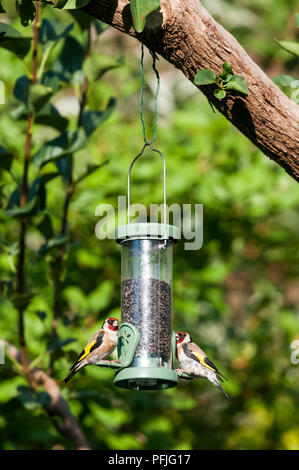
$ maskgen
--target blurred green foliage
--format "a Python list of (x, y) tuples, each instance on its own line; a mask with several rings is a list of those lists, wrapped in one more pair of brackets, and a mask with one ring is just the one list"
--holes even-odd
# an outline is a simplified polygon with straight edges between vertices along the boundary
[[(204, 203), (204, 244), (200, 251), (185, 251), (182, 242), (175, 247), (173, 297), (174, 329), (187, 330), (229, 379), (225, 387), (232, 399), (227, 402), (219, 391), (204, 381), (181, 382), (177, 388), (161, 392), (133, 392), (115, 388), (112, 383), (114, 371), (92, 367), (84, 369), (62, 391), (93, 449), (299, 449), (298, 385), (299, 365), (290, 364), (291, 342), (299, 338), (298, 217), (299, 188), (297, 184), (279, 167), (264, 156), (219, 114), (214, 115), (204, 97), (178, 72), (161, 60), (158, 64), (162, 80), (159, 125), (157, 144), (166, 157), (168, 203)], [(42, 210), (30, 218), (26, 241), (26, 291), (31, 293), (25, 315), (26, 335), (30, 359), (47, 371), (52, 354), (56, 356), (53, 377), (60, 381), (88, 339), (108, 316), (120, 316), (120, 250), (114, 240), (99, 241), (94, 235), (96, 205), (106, 202), (117, 208), (117, 195), (126, 195), (126, 175), (129, 165), (140, 149), (142, 141), (138, 112), (140, 81), (139, 70), (139, 45), (109, 28), (95, 42), (93, 51), (106, 56), (106, 60), (82, 63), (86, 34), (70, 14), (45, 7), (42, 18), (62, 22), (64, 26), (51, 30), (57, 45), (44, 41), (42, 55), (50, 46), (43, 85), (53, 87), (49, 70), (62, 74), (64, 84), (50, 101), (60, 114), (59, 125), (55, 128), (46, 121), (36, 121), (33, 134), (33, 161), (28, 175), (31, 183), (41, 174), (61, 172), (45, 184), (46, 201)], [(297, 2), (288, 0), (228, 1), (204, 2), (271, 76), (286, 73), (298, 74), (298, 63), (274, 42), (274, 36), (280, 39), (295, 39), (296, 31), (292, 26)], [(2, 449), (32, 449), (71, 448), (71, 443), (57, 432), (42, 407), (49, 399), (42, 389), (33, 394), (17, 366), (6, 356), (6, 364), (0, 366), (0, 445)], [(1, 173), (1, 206), (5, 211), (22, 175), (26, 123), (17, 102), (16, 80), (28, 73), (29, 55), (22, 61), (9, 50), (1, 49), (0, 79), (5, 83), (6, 104), (1, 106), (0, 157), (6, 154), (6, 166)], [(17, 345), (18, 315), (13, 303), (18, 255), (19, 221), (3, 212), (0, 217), (1, 227), (0, 269), (1, 273), (0, 338)], [(69, 234), (63, 264), (60, 318), (56, 343), (51, 337), (55, 268), (67, 178), (66, 167), (56, 165), (54, 160), (43, 167), (46, 158), (60, 151), (59, 162), (64, 155), (63, 145), (53, 146), (61, 134), (73, 141), (73, 177), (78, 183), (69, 208)], [(148, 204), (162, 201), (161, 162), (145, 157), (135, 168), (132, 188), (134, 201)], [(82, 70), (94, 78), (89, 82), (86, 112), (93, 113), (92, 135), (84, 125), (85, 136), (77, 129), (78, 105), (78, 83), (82, 83)], [(151, 129), (154, 82), (148, 55), (146, 68), (149, 85), (145, 94), (146, 121)], [(30, 29), (21, 26), (13, 11), (8, 16), (0, 15), (24, 36), (30, 36)], [(88, 171), (107, 160), (107, 164), (81, 179)], [(104, 74), (105, 62), (110, 58), (111, 70)], [(27, 94), (20, 106), (29, 106)], [(51, 140), (50, 153), (45, 144)]]

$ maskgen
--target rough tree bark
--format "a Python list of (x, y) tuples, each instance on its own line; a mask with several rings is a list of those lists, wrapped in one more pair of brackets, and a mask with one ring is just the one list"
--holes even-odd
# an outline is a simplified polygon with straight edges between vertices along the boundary
[(278, 89), (271, 80), (248, 55), (236, 39), (214, 20), (201, 4), (199, 0), (161, 0), (161, 11), (153, 12), (147, 19), (147, 24), (144, 32), (140, 34), (136, 33), (133, 27), (129, 4), (129, 0), (93, 0), (85, 9), (91, 15), (136, 38), (183, 72), (189, 80), (193, 81), (195, 75), (200, 69), (207, 68), (212, 70), (217, 74), (221, 72), (223, 62), (230, 62), (235, 73), (243, 76), (246, 80), (249, 90), (249, 97), (243, 97), (235, 93), (231, 93), (226, 100), (220, 101), (213, 96), (213, 87), (209, 86), (199, 87), (202, 91), (220, 112), (229, 120), (265, 154), (285, 169), (294, 179), (299, 180), (299, 107)]

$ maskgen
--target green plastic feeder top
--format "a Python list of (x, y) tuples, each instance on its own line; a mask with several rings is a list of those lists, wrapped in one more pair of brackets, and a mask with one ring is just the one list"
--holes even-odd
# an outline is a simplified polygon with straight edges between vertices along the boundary
[(125, 225), (119, 226), (116, 230), (116, 239), (118, 243), (122, 243), (128, 240), (139, 239), (171, 240), (174, 242), (176, 242), (181, 238), (180, 229), (175, 226), (162, 223), (150, 223), (144, 222), (142, 223), (130, 223)]

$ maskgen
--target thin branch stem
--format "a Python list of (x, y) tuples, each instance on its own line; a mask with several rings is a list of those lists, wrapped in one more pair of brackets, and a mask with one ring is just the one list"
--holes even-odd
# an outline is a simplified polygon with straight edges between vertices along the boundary
[[(77, 124), (78, 127), (82, 126), (82, 122), (84, 109), (86, 104), (88, 87), (88, 80), (86, 76), (85, 76), (81, 91), (81, 93), (80, 108), (78, 117)], [(90, 25), (88, 32), (88, 36), (87, 41), (85, 59), (87, 59), (88, 58), (91, 52), (92, 42), (91, 35), (92, 37), (92, 25)]]
[[(28, 195), (28, 175), (30, 160), (32, 137), (32, 129), (34, 121), (34, 116), (30, 111), (28, 114), (28, 121), (26, 134), (24, 158), (22, 184), (20, 198), (20, 207), (24, 207), (27, 203)], [(33, 380), (29, 365), (25, 336), (24, 307), (23, 302), (19, 302), (18, 311), (19, 316), (18, 323), (18, 332), (20, 348), (21, 364), (30, 386), (34, 389), (37, 388)], [(25, 245), (27, 222), (25, 218), (21, 220), (19, 244), (19, 254), (17, 270), (17, 285), (16, 290), (20, 297), (25, 294), (25, 277), (24, 273), (25, 265)], [(34, 34), (33, 43), (32, 70), (32, 83), (36, 83), (37, 79), (37, 64), (38, 42), (40, 7), (37, 1), (35, 2), (36, 14), (33, 27)]]

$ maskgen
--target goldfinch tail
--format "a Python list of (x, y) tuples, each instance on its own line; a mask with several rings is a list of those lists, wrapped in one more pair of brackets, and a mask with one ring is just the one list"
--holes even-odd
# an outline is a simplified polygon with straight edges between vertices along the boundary
[(64, 383), (68, 383), (72, 378), (81, 368), (85, 366), (85, 364), (79, 363), (77, 364), (76, 364), (72, 367), (70, 372), (67, 376), (62, 382)]
[(216, 374), (213, 375), (215, 376), (209, 377), (210, 382), (220, 390), (224, 395), (228, 400), (230, 398), (223, 388), (222, 387), (219, 382), (219, 377), (216, 376)]
[(73, 370), (72, 372), (68, 374), (66, 378), (61, 382), (65, 383), (68, 383), (71, 379), (76, 373), (78, 371)]
[(231, 398), (229, 396), (218, 382), (218, 384), (215, 383), (215, 384), (221, 391), (227, 399)]

